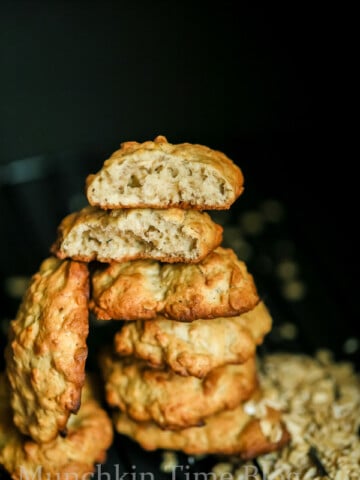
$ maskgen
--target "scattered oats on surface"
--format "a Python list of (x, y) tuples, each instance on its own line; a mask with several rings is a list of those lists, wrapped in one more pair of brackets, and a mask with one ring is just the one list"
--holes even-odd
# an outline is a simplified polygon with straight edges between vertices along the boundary
[(256, 466), (249, 462), (248, 462), (236, 469), (233, 476), (234, 480), (247, 480), (251, 479), (256, 480), (262, 480), (261, 476)]
[(267, 439), (269, 439), (271, 435), (272, 423), (267, 420), (261, 420), (260, 423), (260, 427), (263, 434)]
[(220, 479), (226, 474), (232, 473), (233, 469), (233, 465), (229, 462), (229, 463), (224, 462), (220, 462), (213, 466), (212, 472), (215, 473), (216, 477), (214, 478), (219, 479)]
[(162, 455), (162, 461), (160, 465), (160, 470), (165, 473), (169, 473), (173, 472), (176, 467), (179, 463), (178, 462), (178, 458), (175, 452), (171, 451), (164, 451)]
[(320, 349), (315, 353), (315, 357), (318, 362), (323, 365), (330, 365), (332, 362), (333, 364), (333, 357), (332, 352), (326, 349)]
[(307, 355), (284, 353), (270, 354), (258, 360), (260, 364), (259, 375), (264, 395), (260, 402), (248, 401), (245, 405), (246, 412), (260, 419), (260, 427), (266, 436), (277, 435), (266, 421), (261, 419), (266, 406), (282, 409), (284, 421), (292, 437), (291, 442), (280, 451), (260, 456), (253, 462), (242, 463), (240, 459), (233, 457), (228, 461), (232, 466), (233, 480), (249, 480), (255, 478), (270, 480), (360, 480), (360, 377), (350, 362), (336, 362), (329, 350), (320, 350), (312, 357)]

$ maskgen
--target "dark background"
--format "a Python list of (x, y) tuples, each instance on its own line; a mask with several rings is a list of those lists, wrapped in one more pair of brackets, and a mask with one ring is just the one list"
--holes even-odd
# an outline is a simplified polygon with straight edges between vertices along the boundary
[[(46, 255), (60, 219), (79, 204), (86, 175), (100, 167), (103, 161), (124, 140), (149, 140), (158, 134), (166, 135), (171, 143), (184, 141), (201, 143), (226, 152), (244, 171), (246, 187), (243, 197), (237, 201), (232, 211), (236, 215), (267, 198), (279, 200), (286, 207), (286, 234), (294, 242), (313, 290), (310, 301), (300, 315), (310, 318), (306, 332), (321, 345), (340, 346), (348, 336), (355, 336), (358, 329), (354, 320), (359, 318), (355, 261), (358, 252), (354, 229), (356, 224), (356, 178), (352, 162), (355, 155), (347, 150), (350, 131), (347, 126), (352, 99), (353, 68), (351, 12), (303, 3), (256, 5), (252, 2), (223, 1), (211, 6), (208, 2), (136, 1), (21, 1), (1, 2), (0, 29), (1, 46), (0, 115), (1, 273), (3, 284), (9, 275), (32, 274)], [(16, 305), (3, 293), (3, 316), (12, 317)]]

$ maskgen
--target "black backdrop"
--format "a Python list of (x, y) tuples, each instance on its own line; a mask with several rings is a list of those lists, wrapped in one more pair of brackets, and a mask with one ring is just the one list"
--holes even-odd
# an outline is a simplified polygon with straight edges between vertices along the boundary
[[(188, 141), (202, 143), (224, 151), (241, 166), (245, 174), (246, 191), (235, 207), (240, 210), (256, 195), (278, 199), (286, 205), (289, 219), (287, 227), (331, 299), (340, 333), (354, 336), (358, 317), (356, 268), (357, 246), (354, 230), (356, 223), (356, 178), (352, 165), (354, 154), (347, 151), (348, 115), (343, 107), (352, 103), (351, 13), (318, 5), (268, 2), (263, 6), (248, 2), (223, 1), (211, 6), (208, 2), (136, 1), (2, 1), (0, 8), (1, 66), (0, 87), (0, 173), (2, 233), (1, 244), (1, 270), (3, 279), (9, 274), (32, 273), (45, 255), (56, 225), (69, 206), (66, 200), (68, 192), (81, 187), (84, 175), (98, 166), (123, 140), (148, 140), (161, 133), (172, 142)], [(24, 180), (33, 176), (26, 168), (46, 172), (45, 181), (35, 179), (31, 187)], [(15, 174), (9, 165), (13, 161), (21, 170)], [(36, 156), (36, 163), (16, 162)], [(43, 195), (36, 198), (40, 187)]]
[[(146, 139), (160, 132), (175, 140), (201, 141), (217, 146), (227, 146), (231, 142), (256, 141), (273, 142), (279, 148), (307, 148), (311, 134), (317, 136), (333, 123), (340, 124), (345, 120), (337, 117), (337, 104), (343, 100), (345, 82), (339, 83), (344, 74), (343, 31), (339, 31), (340, 12), (307, 5), (278, 5), (256, 6), (251, 2), (226, 1), (213, 5), (208, 2), (136, 1), (1, 1), (1, 162), (40, 153), (71, 149), (113, 148), (122, 140), (130, 138)], [(273, 180), (279, 176), (279, 167), (292, 162), (292, 156), (278, 159), (274, 154), (271, 159), (276, 173)], [(320, 163), (319, 152), (308, 151), (302, 159), (306, 171), (311, 164), (309, 157)]]

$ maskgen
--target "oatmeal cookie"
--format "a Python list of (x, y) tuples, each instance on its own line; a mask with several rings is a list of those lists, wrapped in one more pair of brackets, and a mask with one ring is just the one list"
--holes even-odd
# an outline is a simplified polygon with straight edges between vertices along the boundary
[(167, 262), (184, 262), (197, 263), (221, 243), (223, 228), (219, 225), (213, 222), (208, 214), (192, 210), (183, 210), (175, 208), (166, 210), (152, 209), (124, 209), (107, 211), (94, 207), (88, 206), (79, 211), (66, 216), (59, 225), (57, 238), (51, 249), (52, 253), (61, 259), (68, 258), (88, 262), (94, 260), (103, 262), (135, 260), (141, 258), (149, 258)]
[(106, 461), (106, 450), (110, 447), (113, 437), (113, 428), (111, 420), (95, 398), (94, 388), (91, 380), (87, 379), (82, 392), (82, 403), (78, 414), (70, 417), (66, 436), (58, 436), (49, 442), (39, 444), (20, 433), (12, 422), (9, 386), (4, 374), (0, 374), (0, 463), (11, 476), (13, 480), (17, 480), (35, 478), (43, 480), (56, 477), (57, 480), (67, 480), (71, 478), (88, 478), (86, 474), (94, 473), (94, 464)]
[(172, 264), (161, 263), (153, 260), (142, 260), (120, 263), (114, 262), (104, 268), (95, 270), (91, 275), (92, 290), (90, 304), (90, 308), (99, 319), (107, 320), (112, 319), (134, 320), (138, 319), (142, 320), (155, 318), (159, 314), (172, 319), (181, 321), (239, 315), (254, 308), (260, 299), (252, 276), (247, 270), (245, 263), (239, 260), (233, 249), (218, 247), (197, 264), (180, 263)]
[(147, 364), (133, 358), (120, 359), (106, 352), (100, 355), (100, 364), (105, 382), (106, 400), (111, 407), (118, 407), (136, 421), (142, 422), (152, 420), (162, 428), (177, 429), (202, 424), (204, 418), (222, 410), (234, 408), (251, 396), (257, 385), (257, 379), (254, 357), (241, 365), (229, 365), (212, 370), (204, 379), (180, 376), (169, 370), (165, 370), (149, 368)]
[(89, 276), (86, 264), (50, 257), (43, 261), (38, 272), (33, 276), (16, 316), (10, 325), (9, 338), (6, 350), (6, 372), (11, 385), (11, 404), (14, 411), (14, 422), (21, 432), (30, 436), (37, 442), (46, 442), (55, 438), (60, 430), (64, 432), (69, 415), (77, 412), (80, 406), (81, 391), (85, 377), (85, 364), (87, 356), (88, 314)]
[(160, 317), (147, 321), (125, 322), (122, 328), (115, 336), (114, 342), (115, 350), (121, 356), (133, 355), (146, 361), (154, 367), (167, 366), (180, 375), (189, 375), (203, 378), (213, 369), (222, 365), (243, 363), (255, 354), (256, 346), (262, 343), (264, 336), (271, 330), (272, 320), (270, 314), (264, 303), (260, 302), (253, 310), (237, 317), (216, 318), (211, 320), (198, 319), (192, 322), (180, 322)]
[(169, 144), (164, 136), (157, 136), (155, 140), (142, 143), (134, 142), (126, 142), (106, 160), (101, 170), (94, 175), (87, 176), (86, 185), (86, 192), (89, 204), (105, 209), (130, 208), (166, 208), (177, 207), (203, 210), (218, 209), (228, 209), (243, 191), (243, 175), (239, 167), (223, 153), (202, 145), (186, 143), (178, 144)]

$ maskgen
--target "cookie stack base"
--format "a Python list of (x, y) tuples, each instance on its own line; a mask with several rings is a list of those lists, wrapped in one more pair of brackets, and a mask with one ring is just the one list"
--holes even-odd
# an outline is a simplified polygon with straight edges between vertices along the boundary
[(5, 375), (0, 374), (0, 463), (14, 480), (30, 478), (36, 478), (46, 480), (53, 477), (60, 480), (64, 480), (72, 478), (87, 478), (94, 470), (94, 464), (103, 462), (106, 457), (106, 451), (111, 445), (113, 438), (113, 427), (110, 419), (95, 398), (95, 391), (98, 387), (94, 386), (91, 379), (87, 378), (82, 394), (82, 405), (77, 415), (71, 416), (67, 426), (67, 433), (66, 437), (58, 436), (48, 443), (37, 443), (20, 433), (11, 420), (12, 414), (10, 403), (10, 391)]
[[(279, 411), (269, 408), (261, 419), (254, 417), (247, 413), (245, 405), (241, 405), (235, 409), (224, 411), (207, 418), (204, 425), (199, 427), (192, 427), (174, 431), (159, 428), (154, 422), (136, 422), (123, 413), (117, 412), (114, 416), (114, 422), (117, 432), (125, 435), (131, 438), (141, 445), (145, 450), (151, 451), (159, 449), (182, 451), (187, 454), (195, 455), (212, 454), (237, 455), (244, 459), (249, 459), (261, 454), (271, 452), (279, 449), (289, 441), (289, 434), (281, 421), (281, 415)], [(264, 432), (264, 424), (267, 431), (268, 436)]]

